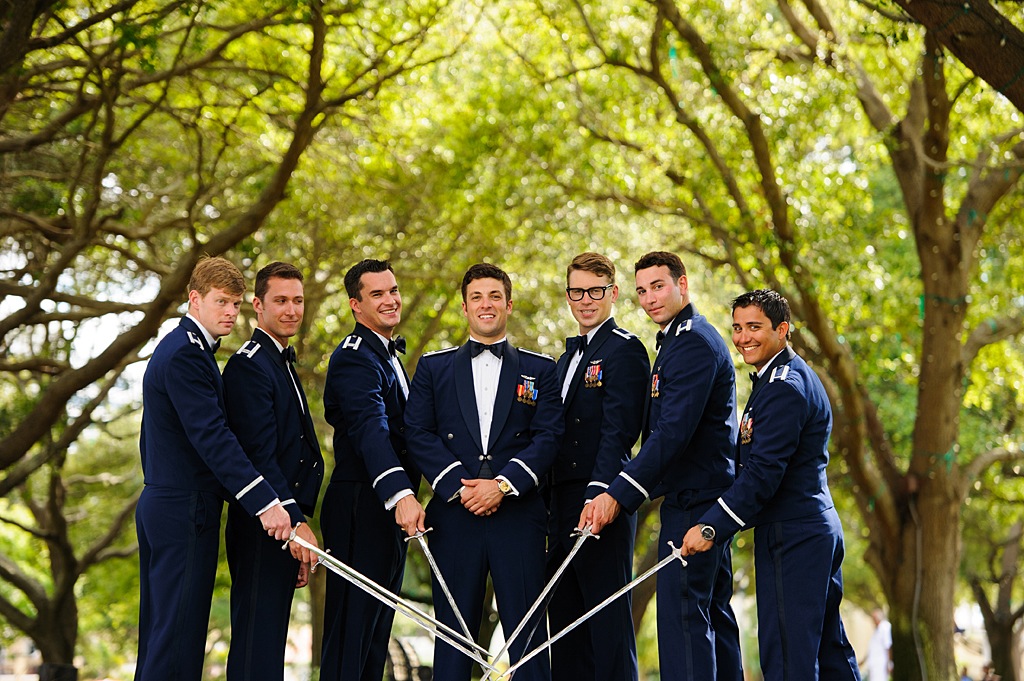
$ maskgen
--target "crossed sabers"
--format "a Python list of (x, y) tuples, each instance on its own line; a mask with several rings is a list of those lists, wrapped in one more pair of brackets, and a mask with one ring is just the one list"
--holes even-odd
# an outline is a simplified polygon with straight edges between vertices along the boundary
[[(688, 565), (677, 547), (670, 541), (671, 552), (648, 570), (625, 585), (545, 642), (529, 652), (503, 672), (494, 665), (518, 637), (538, 610), (546, 603), (548, 595), (554, 590), (572, 559), (589, 538), (601, 539), (599, 535), (593, 534), (588, 526), (581, 530), (577, 529), (572, 533), (577, 539), (572, 549), (537, 598), (521, 622), (507, 639), (500, 651), (492, 658), (494, 662), (488, 662), (488, 650), (476, 643), (429, 549), (424, 535), (433, 528), (408, 537), (404, 541), (417, 540), (463, 632), (457, 631), (428, 614), (414, 603), (400, 597), (333, 556), (297, 536), (294, 529), (282, 548), (287, 548), (288, 543), (293, 541), (317, 555), (318, 559), (313, 566), (313, 570), (322, 564), (352, 584), (414, 622), (464, 654), (480, 665), (485, 674), (482, 681), (495, 681), (510, 680), (517, 670), (618, 598), (631, 590), (676, 559), (684, 566)], [(538, 618), (530, 632), (528, 642), (531, 640), (542, 618)]]

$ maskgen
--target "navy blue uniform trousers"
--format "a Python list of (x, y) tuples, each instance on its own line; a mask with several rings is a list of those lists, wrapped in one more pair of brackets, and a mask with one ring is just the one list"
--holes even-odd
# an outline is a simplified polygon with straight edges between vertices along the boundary
[[(218, 493), (183, 490), (146, 485), (135, 508), (140, 564), (145, 567), (140, 573), (140, 631), (150, 631), (149, 637), (140, 642), (136, 681), (152, 681), (202, 678), (210, 610), (218, 561), (221, 513), (224, 503)], [(143, 621), (153, 613), (158, 613), (165, 627), (153, 628), (152, 622)]]
[[(843, 590), (841, 566), (844, 555), (843, 531), (834, 506), (819, 515), (756, 526), (754, 530), (759, 649), (765, 681), (801, 681), (811, 679), (835, 681), (854, 681), (860, 678), (854, 653), (846, 635), (839, 611)], [(816, 649), (817, 656), (806, 654)]]
[[(738, 626), (729, 602), (733, 592), (731, 552), (729, 543), (722, 545), (716, 544), (709, 551), (688, 557), (685, 568), (678, 563), (667, 565), (657, 574), (657, 595), (659, 642), (679, 642), (675, 647), (658, 646), (661, 681), (699, 681), (706, 678), (715, 678), (719, 681), (743, 681), (741, 653), (737, 644), (739, 639)], [(701, 490), (701, 497), (710, 496), (710, 500), (692, 500), (692, 491), (666, 495), (661, 508), (661, 531), (659, 539), (659, 560), (671, 552), (667, 542), (671, 540), (678, 548), (684, 535), (714, 502), (721, 490)], [(700, 603), (707, 609), (711, 627), (701, 610)], [(706, 636), (693, 635), (693, 631), (708, 632)]]
[[(502, 629), (507, 637), (515, 630), (543, 589), (547, 512), (539, 493), (531, 490), (521, 498), (507, 497), (493, 516), (477, 516), (469, 512), (457, 501), (448, 502), (436, 496), (427, 504), (426, 526), (438, 528), (427, 535), (431, 551), (461, 613), (471, 632), (479, 632), (481, 622), (487, 574), (491, 573)], [(434, 678), (440, 681), (469, 678), (474, 661), (447, 644), (438, 641), (435, 648)], [(543, 653), (515, 673), (516, 681), (550, 681), (550, 673), (547, 655)], [(461, 628), (445, 598), (434, 599), (435, 612), (439, 620), (459, 632)], [(536, 621), (527, 626), (508, 650), (513, 663), (523, 656), (527, 638)], [(543, 627), (538, 627), (531, 648), (544, 641)], [(434, 577), (434, 594), (443, 594)]]
[[(331, 547), (332, 555), (395, 594), (399, 594), (404, 574), (406, 547), (400, 528), (396, 525), (393, 512), (385, 509), (369, 483), (332, 480), (324, 497), (321, 512), (321, 527), (325, 546)], [(325, 612), (337, 614), (330, 622), (325, 620), (320, 675), (321, 681), (380, 681), (380, 671), (374, 676), (373, 671), (384, 668), (395, 611), (351, 584), (340, 576), (328, 571)]]
[[(621, 513), (614, 522), (602, 529), (600, 537), (586, 540), (567, 568), (553, 594), (549, 611), (550, 634), (555, 635), (631, 580), (636, 514)], [(553, 680), (580, 680), (635, 681), (638, 677), (634, 629), (632, 624), (631, 595), (627, 592), (554, 644), (551, 649)], [(577, 539), (570, 534), (577, 526), (588, 484), (586, 480), (556, 484), (552, 489), (547, 575), (549, 581), (568, 555)], [(594, 663), (595, 658), (603, 660), (599, 668)]]

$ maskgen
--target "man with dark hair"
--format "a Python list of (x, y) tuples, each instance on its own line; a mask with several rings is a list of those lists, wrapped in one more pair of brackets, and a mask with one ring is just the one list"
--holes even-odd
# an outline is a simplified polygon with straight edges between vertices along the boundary
[[(253, 464), (273, 488), (289, 514), (297, 535), (315, 546), (317, 542), (305, 519), (313, 514), (323, 476), (324, 464), (307, 401), (294, 368), (296, 354), (289, 341), (299, 330), (304, 314), (303, 275), (292, 265), (276, 261), (257, 272), (253, 306), (258, 322), (251, 338), (229, 359), (223, 374), (228, 422)], [(228, 561), (231, 574), (231, 643), (227, 663), (227, 679), (282, 679), (293, 589), (307, 585), (310, 565), (281, 550), (281, 543), (268, 537), (238, 503), (230, 503), (225, 535)]]
[[(416, 497), (422, 475), (407, 451), (404, 416), (410, 381), (397, 354), (405, 352), (405, 340), (393, 333), (401, 320), (402, 300), (395, 275), (389, 261), (366, 259), (351, 267), (343, 279), (356, 323), (352, 333), (343, 340), (331, 356), (324, 388), (325, 418), (335, 428), (333, 441), (336, 464), (321, 507), (321, 525), (325, 547), (337, 558), (394, 593), (400, 592), (406, 556), (405, 536), (424, 530), (424, 511)], [(394, 611), (333, 573), (328, 574), (320, 679), (327, 681), (379, 681), (383, 676)]]
[[(635, 265), (636, 289), (641, 306), (661, 330), (657, 335), (658, 354), (650, 377), (641, 449), (603, 492), (585, 507), (578, 526), (592, 525), (595, 533), (614, 520), (622, 509), (633, 514), (645, 499), (662, 496), (659, 557), (668, 555), (667, 541), (679, 542), (681, 537), (734, 480), (735, 402), (735, 370), (722, 337), (690, 302), (687, 276), (681, 260), (675, 254), (657, 251), (643, 255)], [(729, 601), (732, 594), (731, 552), (727, 542), (690, 560), (687, 566), (669, 565), (659, 573), (657, 595), (658, 633), (661, 677), (666, 681), (739, 681), (743, 678), (737, 624)]]
[[(410, 450), (435, 492), (426, 512), (433, 531), (428, 539), (440, 570), (471, 632), (479, 632), (488, 572), (491, 576), (503, 631), (510, 636), (544, 586), (546, 508), (537, 488), (554, 459), (562, 432), (561, 402), (552, 358), (512, 346), (506, 339), (507, 318), (512, 309), (510, 277), (497, 266), (484, 263), (471, 266), (462, 280), (463, 312), (469, 325), (469, 343), (423, 355), (418, 365), (406, 415)], [(444, 681), (469, 681), (473, 661), (445, 643), (435, 645), (434, 677)], [(517, 680), (546, 681), (551, 678), (546, 655), (539, 656), (516, 673)], [(439, 620), (460, 631), (460, 626), (435, 577), (433, 601)], [(526, 633), (514, 640), (509, 652), (513, 663), (524, 655)]]
[(842, 527), (827, 485), (828, 441), (832, 424), (831, 407), (823, 385), (812, 369), (789, 347), (790, 311), (787, 299), (772, 290), (757, 290), (741, 295), (733, 301), (733, 342), (745, 361), (757, 370), (754, 387), (742, 416), (736, 449), (740, 471), (735, 483), (702, 513), (684, 537), (683, 554), (696, 556), (729, 542), (737, 531), (754, 526), (756, 586), (760, 659), (765, 681), (794, 679), (844, 681), (860, 679), (855, 653), (847, 638), (839, 611), (843, 590), (841, 566), (844, 554)]
[[(572, 535), (585, 504), (609, 487), (631, 456), (632, 447), (640, 435), (646, 386), (650, 365), (646, 348), (635, 335), (617, 326), (611, 313), (619, 294), (613, 262), (605, 256), (590, 252), (577, 255), (567, 267), (566, 301), (579, 327), (579, 335), (566, 339), (566, 352), (558, 359), (557, 372), (564, 408), (565, 436), (552, 469), (547, 568), (549, 579), (564, 561), (576, 541)], [(548, 615), (553, 635), (563, 629), (631, 580), (636, 515), (622, 514), (602, 530), (599, 540), (587, 540), (568, 567), (552, 597)], [(630, 596), (618, 599), (552, 646), (552, 675), (554, 679), (637, 681), (638, 671)]]
[[(148, 364), (143, 380), (143, 412), (140, 445), (145, 484), (136, 509), (140, 567), (139, 647), (136, 678), (147, 681), (163, 679), (199, 679), (202, 673), (208, 623), (218, 559), (222, 502), (234, 499), (249, 516), (258, 516), (263, 532), (280, 542), (289, 536), (293, 523), (272, 486), (254, 466), (227, 425), (222, 378), (214, 356), (220, 337), (229, 334), (237, 317), (245, 287), (240, 270), (222, 257), (201, 259), (194, 269), (188, 287), (188, 312), (158, 344)], [(302, 556), (296, 545), (293, 555)]]

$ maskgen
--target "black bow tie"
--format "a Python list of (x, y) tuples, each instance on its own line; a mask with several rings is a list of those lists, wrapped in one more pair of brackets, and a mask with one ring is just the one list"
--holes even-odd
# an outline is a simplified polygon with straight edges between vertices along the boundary
[(660, 350), (660, 348), (665, 338), (665, 334), (664, 331), (659, 330), (656, 335), (656, 351)]
[(566, 338), (565, 343), (566, 352), (570, 354), (576, 354), (577, 352), (582, 355), (585, 351), (587, 346), (587, 335), (580, 335), (577, 336)]
[(406, 339), (402, 336), (396, 336), (388, 341), (388, 351), (391, 357), (396, 357), (396, 352), (405, 354), (407, 346)]
[(503, 355), (505, 343), (504, 341), (492, 344), (484, 344), (474, 340), (470, 340), (471, 352), (471, 356), (475, 357), (486, 350), (491, 352), (496, 357), (500, 359)]
[(282, 349), (281, 354), (282, 358), (288, 363), (294, 364), (297, 360), (296, 352), (293, 346), (288, 346)]
[(221, 344), (221, 341), (222, 340), (218, 339), (213, 342), (211, 349), (211, 352), (215, 353), (218, 351)]
[(759, 377), (757, 372), (749, 372), (749, 377), (752, 383), (756, 385), (757, 382)]

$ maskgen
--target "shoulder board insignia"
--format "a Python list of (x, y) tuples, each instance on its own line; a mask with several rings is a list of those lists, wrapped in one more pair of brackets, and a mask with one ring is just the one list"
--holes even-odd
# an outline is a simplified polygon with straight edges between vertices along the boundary
[(555, 360), (552, 356), (542, 353), (522, 348), (517, 347), (516, 349), (521, 352), (541, 358), (549, 360), (555, 363)]
[(613, 333), (622, 337), (628, 340), (629, 339), (636, 338), (635, 334), (632, 333), (620, 327), (616, 327), (612, 329)]
[(678, 326), (675, 335), (677, 336), (684, 332), (691, 332), (693, 319), (691, 318), (685, 321)]
[(362, 342), (362, 337), (353, 334), (346, 337), (343, 341), (341, 345), (342, 349), (358, 350)]
[(451, 352), (457, 350), (460, 346), (451, 346), (453, 347), (444, 348), (425, 353), (421, 357), (428, 357), (446, 353)]
[(785, 381), (790, 370), (789, 365), (775, 367), (770, 374), (769, 383), (775, 382), (776, 380)]
[(252, 358), (261, 347), (260, 343), (250, 340), (245, 343), (235, 354), (241, 354), (246, 356)]
[(206, 347), (202, 341), (194, 332), (190, 331), (186, 331), (187, 335), (189, 339), (190, 343), (197, 345), (201, 349), (205, 351)]

